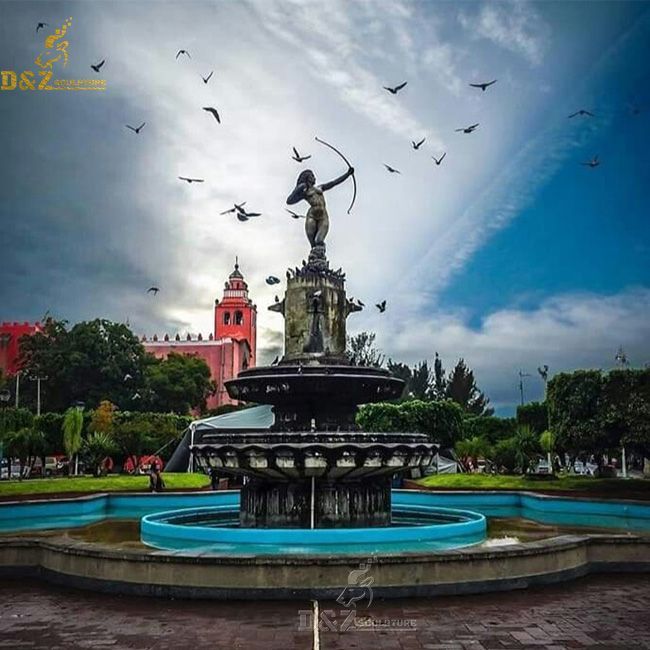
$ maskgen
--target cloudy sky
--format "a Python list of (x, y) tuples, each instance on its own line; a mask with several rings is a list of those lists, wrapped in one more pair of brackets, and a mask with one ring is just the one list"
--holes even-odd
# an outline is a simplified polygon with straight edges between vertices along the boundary
[[(540, 398), (543, 387), (534, 369), (545, 362), (553, 372), (576, 367), (611, 368), (620, 344), (637, 367), (650, 362), (650, 3), (638, 2), (528, 2), (284, 1), (260, 0), (256, 2), (0, 2), (0, 70), (33, 70), (47, 30), (34, 31), (39, 20), (55, 28), (70, 17), (68, 66), (56, 68), (59, 79), (105, 78), (106, 92), (0, 91), (0, 320), (36, 320), (46, 311), (72, 322), (99, 316), (130, 323), (136, 333), (210, 332), (213, 304), (237, 255), (259, 309), (261, 360), (275, 356), (282, 318), (266, 310), (276, 292), (263, 279), (305, 259), (308, 247), (301, 225), (284, 212), (285, 201), (302, 167), (290, 158), (292, 145), (312, 157), (307, 163), (322, 183), (346, 170), (339, 157), (313, 140), (317, 135), (341, 149), (357, 169), (358, 197), (350, 216), (346, 212), (353, 193), (349, 181), (327, 194), (331, 225), (327, 251), (332, 265), (348, 271), (348, 292), (368, 304), (387, 298), (388, 310), (381, 317), (371, 308), (349, 319), (349, 331), (373, 330), (387, 356), (412, 363), (439, 352), (448, 366), (464, 356), (500, 413), (510, 413), (519, 399), (517, 371), (527, 371), (526, 399)], [(264, 217), (244, 223), (218, 213), (243, 200)], [(215, 105), (223, 117), (221, 126), (200, 108)], [(409, 85), (395, 97), (381, 88), (404, 81)], [(485, 92), (469, 87), (468, 82), (499, 80)], [(203, 185), (181, 183), (179, 175), (205, 178)], [(454, 130), (476, 122), (481, 125), (470, 136)], [(578, 164), (597, 155), (602, 165), (592, 169)], [(582, 107), (596, 117), (566, 117)], [(145, 293), (153, 283), (162, 289), (156, 298)], [(124, 128), (146, 122), (139, 136)], [(416, 152), (409, 142), (425, 137), (426, 143)], [(98, 76), (88, 66), (107, 59)], [(382, 163), (398, 168), (402, 174), (388, 174)], [(430, 157), (448, 154), (439, 167)], [(174, 59), (182, 47), (192, 56)], [(209, 85), (200, 80), (214, 69)]]

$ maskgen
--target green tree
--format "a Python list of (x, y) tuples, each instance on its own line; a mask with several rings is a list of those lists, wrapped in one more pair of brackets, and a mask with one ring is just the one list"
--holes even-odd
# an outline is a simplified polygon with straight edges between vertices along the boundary
[(102, 400), (96, 409), (91, 414), (91, 418), (88, 429), (91, 432), (102, 432), (110, 435), (112, 433), (114, 424), (113, 420), (116, 409), (115, 405), (107, 400)]
[(39, 431), (32, 427), (23, 427), (23, 428), (5, 433), (2, 438), (2, 441), (5, 453), (10, 458), (18, 458), (20, 463), (20, 479), (29, 475), (37, 458), (43, 454), (45, 440), (43, 434)]
[(408, 387), (408, 396), (413, 399), (424, 400), (432, 398), (431, 390), (432, 374), (426, 359), (413, 367)]
[(462, 459), (464, 465), (469, 458), (477, 459), (481, 457), (486, 458), (492, 457), (493, 453), (492, 448), (486, 439), (475, 435), (474, 437), (463, 439), (456, 442), (455, 449), (457, 456)]
[(616, 441), (621, 445), (647, 457), (650, 456), (650, 368), (645, 369), (629, 369), (613, 370), (603, 376), (602, 389), (600, 399), (600, 417), (604, 433), (611, 445)]
[(73, 458), (75, 458), (75, 468), (74, 473), (77, 474), (77, 469), (76, 456), (81, 448), (82, 444), (82, 433), (84, 420), (82, 410), (76, 407), (72, 407), (67, 410), (64, 416), (62, 427), (63, 435), (63, 443), (65, 451), (70, 463), (70, 474), (72, 474), (72, 466)]
[(445, 391), (445, 396), (458, 404), (468, 413), (476, 415), (492, 415), (494, 411), (489, 405), (489, 399), (479, 390), (474, 377), (473, 371), (469, 368), (461, 357), (446, 380)]
[(81, 445), (80, 454), (86, 465), (92, 469), (94, 476), (100, 476), (102, 472), (102, 464), (105, 458), (115, 453), (118, 448), (115, 442), (110, 435), (105, 432), (95, 431), (87, 436)]
[(514, 437), (515, 459), (516, 468), (522, 473), (526, 473), (535, 459), (540, 450), (538, 437), (529, 425), (523, 425), (518, 428)]
[(364, 331), (354, 336), (348, 337), (347, 342), (347, 355), (351, 364), (356, 366), (377, 367), (384, 366), (385, 357), (375, 345), (376, 333)]
[(539, 445), (543, 452), (547, 454), (547, 460), (549, 467), (549, 471), (553, 472), (552, 453), (554, 452), (556, 444), (556, 437), (554, 433), (549, 430), (545, 430), (540, 434), (539, 439)]
[(207, 398), (214, 393), (215, 387), (210, 377), (210, 369), (202, 358), (191, 355), (171, 353), (164, 359), (157, 359), (150, 357), (146, 372), (147, 389), (143, 401), (149, 405), (152, 410), (187, 414), (193, 409), (205, 410)]
[[(67, 322), (48, 319), (44, 326), (44, 332), (21, 338), (19, 364), (28, 373), (41, 372), (49, 377), (42, 390), (42, 399), (44, 410), (63, 411), (71, 404), (82, 400), (88, 408), (96, 408), (104, 398), (124, 408), (137, 408), (138, 404), (132, 398), (143, 386), (143, 371), (145, 363), (145, 351), (139, 340), (126, 325), (101, 319), (78, 323), (68, 330)], [(27, 384), (25, 394), (31, 388)]]
[(446, 373), (442, 364), (442, 361), (437, 351), (435, 354), (433, 371), (431, 392), (434, 399), (442, 400), (447, 398), (447, 386)]
[(606, 430), (602, 423), (601, 400), (603, 384), (603, 373), (597, 370), (580, 370), (570, 373), (559, 373), (548, 382), (547, 402), (549, 410), (550, 429), (556, 433), (558, 445), (574, 456), (594, 454), (600, 468), (602, 462), (602, 456), (607, 450), (617, 447), (620, 440), (615, 429)]
[(538, 434), (544, 431), (548, 428), (548, 410), (545, 402), (531, 402), (517, 407), (516, 416), (518, 425), (529, 425), (533, 431)]
[(450, 401), (433, 401), (410, 400), (399, 403), (392, 403), (388, 402), (373, 404), (367, 404), (361, 407), (357, 415), (357, 422), (364, 431), (375, 432), (417, 432), (427, 434), (432, 442), (436, 442), (443, 447), (451, 447), (462, 437), (463, 429), (462, 409), (456, 404)]
[(489, 444), (494, 445), (501, 440), (512, 437), (516, 433), (517, 424), (514, 418), (501, 418), (494, 416), (467, 416), (464, 421), (465, 437), (471, 437), (476, 436), (485, 438)]

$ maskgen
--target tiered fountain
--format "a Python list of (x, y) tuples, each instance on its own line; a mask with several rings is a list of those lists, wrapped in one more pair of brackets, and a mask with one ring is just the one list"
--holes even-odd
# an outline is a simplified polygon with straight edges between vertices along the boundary
[[(142, 528), (144, 541), (163, 548), (183, 548), (170, 540), (177, 535), (187, 541), (202, 527), (196, 546), (210, 541), (231, 543), (241, 551), (247, 543), (299, 544), (305, 548), (367, 540), (377, 543), (406, 539), (417, 540), (485, 532), (485, 518), (439, 511), (420, 504), (409, 509), (408, 526), (399, 527), (391, 507), (391, 477), (412, 469), (423, 469), (432, 463), (438, 448), (426, 435), (417, 433), (377, 433), (360, 431), (355, 422), (357, 405), (399, 398), (404, 382), (380, 368), (351, 365), (346, 354), (346, 319), (363, 306), (346, 298), (344, 272), (329, 268), (324, 240), (329, 226), (323, 192), (346, 179), (352, 170), (328, 184), (316, 187), (313, 173), (306, 169), (288, 200), (289, 204), (305, 198), (312, 205), (306, 216), (306, 232), (312, 248), (307, 261), (286, 273), (287, 285), (284, 298), (268, 308), (285, 316), (285, 355), (274, 365), (247, 369), (226, 384), (230, 396), (236, 400), (273, 405), (274, 424), (267, 430), (196, 430), (192, 449), (197, 465), (206, 471), (215, 469), (220, 473), (245, 478), (239, 501), (239, 521), (233, 530), (232, 508), (228, 510), (230, 530), (224, 527), (226, 512), (208, 512), (204, 509), (145, 517)], [(419, 533), (413, 524), (422, 523)], [(420, 514), (424, 520), (414, 521)]]

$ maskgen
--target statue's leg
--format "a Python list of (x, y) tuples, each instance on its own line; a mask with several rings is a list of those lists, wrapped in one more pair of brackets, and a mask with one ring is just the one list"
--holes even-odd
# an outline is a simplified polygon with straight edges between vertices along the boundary
[(315, 244), (318, 225), (315, 219), (307, 215), (305, 222), (305, 231), (308, 239), (312, 247), (312, 249)]
[(316, 244), (323, 244), (329, 229), (329, 220), (326, 216), (320, 220), (320, 222), (316, 233), (315, 240)]

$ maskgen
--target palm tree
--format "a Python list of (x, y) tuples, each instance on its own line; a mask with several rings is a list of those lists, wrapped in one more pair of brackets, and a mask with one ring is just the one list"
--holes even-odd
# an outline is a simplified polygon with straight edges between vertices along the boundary
[[(45, 439), (43, 433), (31, 427), (24, 427), (17, 430), (7, 432), (3, 437), (2, 441), (7, 455), (10, 459), (14, 457), (18, 458), (20, 462), (20, 481), (25, 476), (29, 475), (38, 456), (43, 453), (45, 445)], [(25, 472), (25, 467), (29, 468), (29, 472)]]
[(81, 452), (87, 467), (92, 467), (94, 476), (100, 476), (102, 463), (104, 459), (117, 451), (117, 445), (111, 436), (104, 432), (94, 432), (85, 439), (81, 447)]
[(539, 444), (542, 449), (547, 455), (547, 459), (549, 467), (549, 472), (553, 474), (553, 469), (551, 455), (554, 450), (556, 442), (556, 436), (551, 430), (546, 430), (540, 434), (539, 440)]
[(64, 447), (69, 460), (72, 461), (73, 455), (75, 458), (75, 467), (74, 474), (77, 475), (78, 465), (78, 460), (76, 456), (81, 448), (82, 442), (83, 416), (82, 409), (78, 407), (71, 407), (66, 411), (62, 426)]

